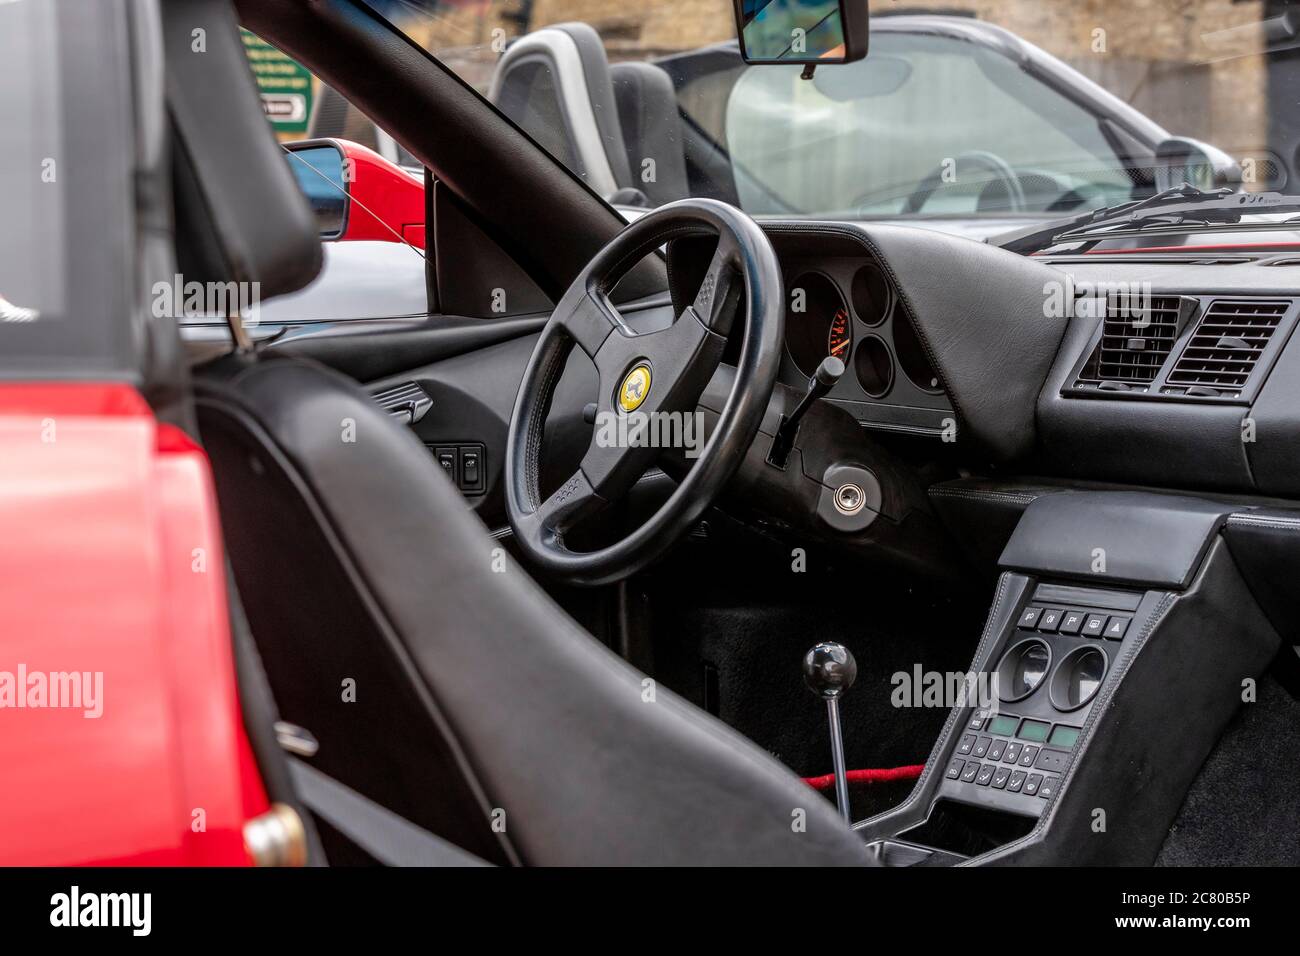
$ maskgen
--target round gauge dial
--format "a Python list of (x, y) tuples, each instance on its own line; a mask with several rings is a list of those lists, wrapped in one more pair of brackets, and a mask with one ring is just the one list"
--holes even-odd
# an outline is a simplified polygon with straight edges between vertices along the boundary
[(825, 357), (832, 355), (848, 362), (853, 343), (853, 325), (848, 307), (838, 287), (830, 278), (819, 272), (810, 272), (799, 276), (789, 284), (787, 292), (786, 339), (788, 351), (800, 371), (811, 376)]
[(831, 321), (828, 337), (828, 349), (827, 354), (847, 362), (852, 347), (852, 329), (847, 309), (840, 307), (835, 313)]

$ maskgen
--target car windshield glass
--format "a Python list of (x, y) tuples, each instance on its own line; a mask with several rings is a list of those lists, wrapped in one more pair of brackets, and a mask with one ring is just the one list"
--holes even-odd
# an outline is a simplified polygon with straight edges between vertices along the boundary
[(746, 66), (736, 44), (732, 0), (367, 0), (373, 8), (448, 66), (587, 184), (627, 215), (679, 198), (706, 196), (734, 202), (755, 216), (902, 219), (981, 236), (1145, 197), (1185, 180), (1205, 189), (1228, 183), (1239, 189), (1294, 192), (1300, 119), (1290, 89), (1300, 83), (1300, 18), (1286, 4), (1262, 0), (1095, 0), (948, 0), (944, 4), (873, 3), (869, 56), (855, 63), (820, 65), (809, 79), (797, 64)]

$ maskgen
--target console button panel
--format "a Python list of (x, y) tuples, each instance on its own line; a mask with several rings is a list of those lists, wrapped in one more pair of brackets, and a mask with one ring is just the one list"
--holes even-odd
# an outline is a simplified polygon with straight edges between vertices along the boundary
[(986, 699), (967, 713), (948, 754), (939, 794), (943, 797), (1023, 814), (1038, 815), (1061, 787), (1082, 746), (1085, 727), (1094, 702), (1130, 637), (1131, 626), (1144, 596), (1141, 592), (1077, 587), (1040, 583), (1032, 590), (1012, 620), (988, 666)]

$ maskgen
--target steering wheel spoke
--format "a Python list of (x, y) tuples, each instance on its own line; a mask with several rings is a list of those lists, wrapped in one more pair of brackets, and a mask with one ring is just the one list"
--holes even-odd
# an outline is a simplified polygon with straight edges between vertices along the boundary
[(609, 502), (597, 494), (580, 467), (533, 511), (525, 516), (516, 532), (521, 532), (535, 543), (546, 544), (570, 531), (605, 507)]
[(740, 249), (735, 239), (726, 234), (721, 234), (717, 248), (691, 307), (705, 328), (725, 338), (729, 334), (743, 290), (743, 278), (741, 270)]
[(611, 334), (620, 324), (608, 304), (585, 288), (575, 287), (559, 304), (552, 318), (584, 353), (594, 360)]
[(665, 449), (665, 433), (672, 440), (672, 421), (650, 415), (622, 415), (612, 413), (598, 417), (591, 444), (583, 458), (580, 470), (595, 493), (604, 500), (616, 500), (625, 494), (657, 460)]

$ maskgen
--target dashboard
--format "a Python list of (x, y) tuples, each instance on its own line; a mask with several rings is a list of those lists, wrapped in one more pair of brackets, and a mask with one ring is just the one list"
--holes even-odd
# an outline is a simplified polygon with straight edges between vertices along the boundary
[(1293, 467), (1300, 444), (1300, 347), (1293, 332), (1300, 323), (1300, 257), (1275, 253), (1161, 253), (1028, 257), (934, 232), (886, 224), (765, 222), (782, 265), (787, 307), (782, 382), (799, 389), (822, 358), (833, 353), (844, 360), (848, 370), (827, 396), (869, 431), (941, 435), (946, 422), (956, 422), (956, 456), (976, 471), (1286, 497), (1300, 495), (1300, 469)]

